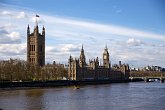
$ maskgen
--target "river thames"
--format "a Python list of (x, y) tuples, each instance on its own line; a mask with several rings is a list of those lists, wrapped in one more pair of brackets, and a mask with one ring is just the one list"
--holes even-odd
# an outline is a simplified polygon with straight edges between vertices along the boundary
[(2, 90), (0, 92), (0, 109), (7, 110), (165, 110), (165, 83), (153, 82), (148, 83), (140, 82), (136, 82), (132, 83), (118, 83), (101, 85), (97, 85), (81, 86), (80, 89), (75, 89), (74, 87), (60, 88), (55, 88), (35, 89), (10, 90), (6, 91)]

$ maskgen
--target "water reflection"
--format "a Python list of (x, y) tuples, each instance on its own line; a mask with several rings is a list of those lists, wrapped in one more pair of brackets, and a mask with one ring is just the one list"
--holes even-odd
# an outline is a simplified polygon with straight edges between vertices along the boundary
[(33, 90), (29, 90), (25, 91), (25, 95), (26, 99), (24, 100), (25, 102), (25, 106), (26, 110), (44, 110), (45, 108), (44, 104), (45, 106), (44, 102), (45, 104), (43, 96), (44, 93), (44, 89), (31, 89)]
[(0, 108), (2, 108), (5, 110), (164, 110), (165, 106), (164, 101), (165, 103), (165, 95), (164, 93), (165, 89), (165, 85), (161, 83), (126, 83), (122, 84), (114, 84), (100, 85), (84, 86), (79, 88), (81, 89), (67, 88), (52, 88), (24, 90), (20, 90), (2, 91), (0, 93)]

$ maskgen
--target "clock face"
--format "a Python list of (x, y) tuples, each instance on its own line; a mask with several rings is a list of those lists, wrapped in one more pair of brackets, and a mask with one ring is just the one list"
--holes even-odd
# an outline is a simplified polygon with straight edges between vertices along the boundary
[(104, 59), (108, 58), (106, 57), (108, 56), (104, 55)]

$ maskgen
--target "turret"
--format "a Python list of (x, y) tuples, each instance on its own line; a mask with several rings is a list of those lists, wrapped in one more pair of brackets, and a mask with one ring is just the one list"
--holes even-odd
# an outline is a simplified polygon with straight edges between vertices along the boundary
[(121, 67), (121, 61), (119, 61), (119, 67)]
[(96, 62), (96, 67), (100, 66), (99, 65), (99, 60), (97, 56), (96, 60), (95, 64)]
[(30, 28), (28, 23), (27, 32), (27, 36), (31, 35), (30, 34)]
[(71, 55), (70, 56), (68, 61), (69, 65), (71, 63), (73, 59)]
[(42, 34), (44, 37), (45, 35), (45, 27), (43, 25)]

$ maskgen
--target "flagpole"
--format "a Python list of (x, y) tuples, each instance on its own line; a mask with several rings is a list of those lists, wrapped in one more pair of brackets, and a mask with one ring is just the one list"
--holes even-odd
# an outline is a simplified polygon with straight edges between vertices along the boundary
[(37, 20), (37, 13), (35, 19), (36, 17), (36, 27), (38, 25)]
[(37, 18), (40, 16), (36, 14), (36, 26), (38, 25)]

